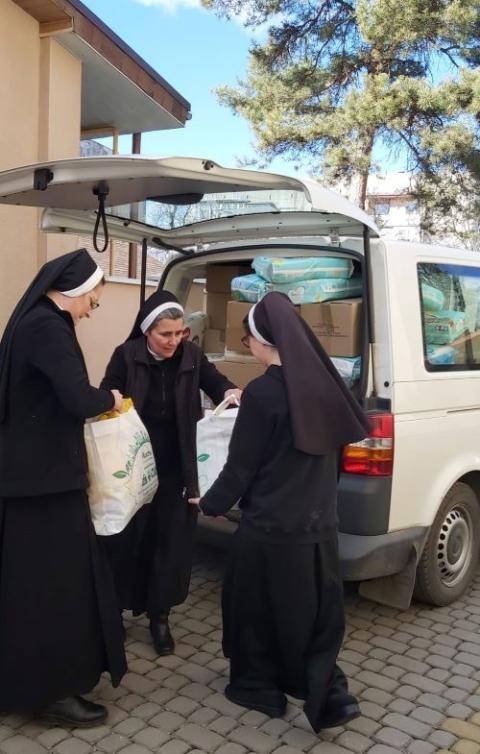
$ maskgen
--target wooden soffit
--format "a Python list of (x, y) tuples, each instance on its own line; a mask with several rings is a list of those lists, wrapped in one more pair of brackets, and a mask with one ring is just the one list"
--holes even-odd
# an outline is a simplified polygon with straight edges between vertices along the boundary
[[(145, 127), (139, 122), (136, 127), (137, 131), (181, 127), (190, 117), (190, 103), (179, 94), (172, 86), (79, 0), (12, 0), (20, 7), (39, 22), (41, 36), (57, 34), (60, 42), (75, 55), (82, 48), (84, 53), (79, 57), (87, 59), (91, 65), (92, 54), (97, 54), (104, 64), (108, 65), (150, 100), (150, 104), (159, 106), (159, 120), (156, 128), (154, 113), (150, 105), (149, 116), (145, 118)], [(118, 132), (132, 132), (132, 126), (123, 119)], [(81, 127), (88, 128), (95, 127), (98, 123), (84, 122)], [(135, 99), (132, 92), (132, 105), (138, 106), (138, 95)], [(111, 118), (103, 123), (115, 124)], [(90, 87), (95, 78), (91, 76)]]

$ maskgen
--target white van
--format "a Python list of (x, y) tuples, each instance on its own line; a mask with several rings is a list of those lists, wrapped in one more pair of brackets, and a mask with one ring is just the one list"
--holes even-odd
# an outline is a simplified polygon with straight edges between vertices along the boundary
[[(64, 160), (10, 170), (0, 174), (0, 202), (43, 207), (42, 228), (48, 232), (90, 233), (103, 213), (97, 210), (99, 198), (105, 203), (105, 217), (110, 237), (142, 243), (144, 261), (148, 246), (178, 251), (159, 282), (186, 302), (193, 279), (205, 277), (207, 265), (241, 261), (249, 263), (256, 257), (343, 257), (351, 260), (362, 281), (361, 373), (352, 390), (372, 418), (373, 434), (363, 443), (345, 449), (339, 486), (340, 555), (345, 579), (359, 581), (362, 595), (398, 607), (408, 606), (415, 586), (417, 598), (435, 605), (449, 604), (463, 592), (476, 572), (480, 542), (480, 256), (469, 251), (382, 239), (372, 219), (340, 196), (311, 181), (246, 170), (224, 169), (209, 160), (180, 158), (164, 159), (124, 156)], [(213, 521), (208, 526), (225, 529), (225, 522)]]

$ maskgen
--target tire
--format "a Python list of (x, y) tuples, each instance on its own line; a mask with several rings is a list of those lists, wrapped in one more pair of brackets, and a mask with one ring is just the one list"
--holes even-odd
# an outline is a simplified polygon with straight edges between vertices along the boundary
[(448, 605), (458, 598), (469, 585), (476, 571), (480, 553), (480, 506), (476, 495), (470, 486), (460, 482), (453, 485), (443, 500), (436, 517), (431, 527), (418, 565), (414, 595), (415, 600), (437, 606)]

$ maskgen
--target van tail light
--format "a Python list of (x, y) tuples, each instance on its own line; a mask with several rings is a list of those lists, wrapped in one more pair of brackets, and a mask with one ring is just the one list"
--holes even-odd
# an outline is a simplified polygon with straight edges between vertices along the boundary
[(368, 415), (372, 430), (366, 439), (360, 442), (348, 445), (343, 449), (342, 460), (342, 472), (345, 473), (372, 476), (390, 476), (393, 471), (394, 449), (394, 416), (390, 413), (373, 413)]

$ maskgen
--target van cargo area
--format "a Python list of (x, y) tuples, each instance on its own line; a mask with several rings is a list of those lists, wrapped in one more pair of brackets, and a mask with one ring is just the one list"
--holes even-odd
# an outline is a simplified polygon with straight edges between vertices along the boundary
[[(364, 298), (364, 257), (355, 249), (308, 245), (304, 246), (246, 247), (229, 251), (197, 252), (193, 258), (183, 257), (172, 262), (165, 271), (160, 286), (176, 293), (193, 317), (190, 294), (195, 280), (202, 286), (201, 309), (194, 314), (203, 318), (203, 338), (200, 342), (209, 359), (214, 362), (219, 370), (242, 389), (265, 369), (256, 362), (240, 341), (244, 333), (242, 322), (253, 303), (252, 296), (260, 297), (269, 290), (277, 289), (286, 292), (284, 282), (277, 287), (274, 281), (263, 280), (268, 287), (261, 288), (263, 282), (254, 280), (256, 292), (252, 295), (252, 287), (244, 287), (243, 277), (249, 284), (260, 259), (275, 262), (274, 268), (279, 271), (288, 260), (297, 262), (288, 294), (325, 349), (347, 385), (361, 402), (370, 407), (372, 403), (368, 391), (369, 352), (368, 321)], [(373, 578), (400, 570), (404, 564), (404, 554), (408, 545), (399, 534), (396, 555), (386, 563), (382, 548), (382, 538), (387, 537), (391, 494), (391, 467), (384, 473), (379, 464), (361, 469), (358, 462), (350, 466), (346, 462), (339, 483), (338, 513), (340, 531), (344, 539), (346, 558), (342, 564), (344, 579)], [(239, 511), (233, 510), (227, 514), (227, 519), (203, 519), (199, 528), (199, 538), (224, 547), (228, 542), (227, 533), (231, 532), (239, 518)], [(313, 259), (321, 261), (315, 274), (322, 275), (322, 263), (331, 276), (334, 261), (336, 278), (318, 277), (311, 281), (316, 284), (314, 293), (308, 290), (300, 276), (311, 274), (311, 270), (302, 271), (302, 262)], [(353, 278), (358, 295), (353, 296), (348, 282)], [(198, 294), (194, 304), (198, 308)], [(207, 399), (204, 406), (210, 407)]]
[[(202, 318), (201, 339), (196, 338), (206, 354), (226, 376), (242, 388), (262, 373), (263, 367), (255, 361), (241, 341), (244, 334), (243, 321), (256, 300), (270, 290), (280, 290), (287, 293), (296, 306), (299, 314), (309, 325), (332, 360), (348, 387), (358, 386), (361, 374), (364, 319), (362, 315), (362, 264), (359, 258), (348, 258), (343, 251), (341, 256), (337, 249), (325, 250), (304, 249), (302, 257), (298, 249), (292, 250), (276, 249), (274, 257), (271, 250), (255, 249), (255, 256), (235, 262), (215, 262), (210, 254), (204, 265), (199, 265), (201, 254), (195, 254), (195, 260), (179, 260), (174, 264), (182, 270), (182, 278), (178, 282), (178, 272), (165, 280), (164, 285), (167, 289), (186, 291), (196, 277), (204, 281), (204, 286), (200, 311), (193, 312), (187, 295), (185, 303), (190, 314), (188, 324), (191, 317)], [(283, 281), (277, 284), (275, 279), (266, 280), (253, 272), (259, 261), (270, 261), (275, 273), (269, 277), (283, 277)], [(350, 286), (353, 278), (359, 295), (352, 297)], [(287, 262), (295, 262), (295, 268), (284, 270)], [(311, 259), (317, 259), (316, 269), (312, 271)], [(307, 290), (306, 282), (311, 284), (311, 290)], [(335, 254), (338, 260), (334, 270)], [(285, 282), (285, 278), (291, 278), (291, 282)]]

